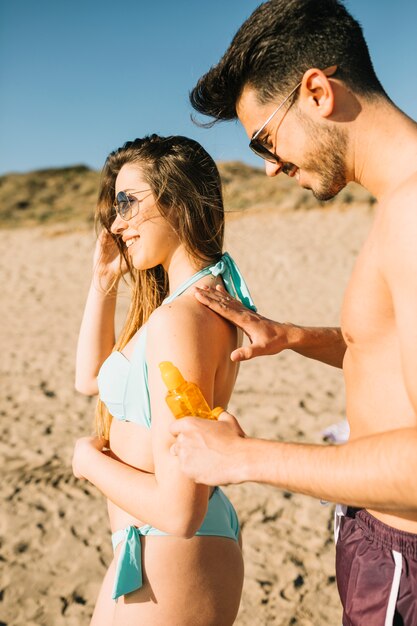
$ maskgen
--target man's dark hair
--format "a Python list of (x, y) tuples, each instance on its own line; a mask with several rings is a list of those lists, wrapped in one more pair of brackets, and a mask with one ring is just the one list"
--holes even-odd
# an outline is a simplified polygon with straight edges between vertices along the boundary
[(219, 120), (228, 120), (236, 118), (236, 102), (246, 84), (256, 89), (260, 103), (265, 103), (293, 89), (308, 69), (313, 67), (321, 69), (337, 65), (336, 76), (353, 91), (362, 96), (386, 95), (375, 73), (360, 25), (348, 12), (340, 0), (269, 0), (258, 7), (239, 29), (219, 63), (202, 76), (190, 94), (191, 105), (199, 112)]

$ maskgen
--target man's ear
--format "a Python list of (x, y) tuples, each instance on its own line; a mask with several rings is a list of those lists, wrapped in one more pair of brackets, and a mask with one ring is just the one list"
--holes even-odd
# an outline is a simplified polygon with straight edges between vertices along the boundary
[(300, 93), (301, 97), (304, 101), (305, 106), (314, 110), (315, 114), (324, 117), (328, 117), (333, 113), (334, 107), (334, 92), (331, 84), (326, 75), (322, 70), (315, 68), (311, 68), (304, 73), (300, 89)]

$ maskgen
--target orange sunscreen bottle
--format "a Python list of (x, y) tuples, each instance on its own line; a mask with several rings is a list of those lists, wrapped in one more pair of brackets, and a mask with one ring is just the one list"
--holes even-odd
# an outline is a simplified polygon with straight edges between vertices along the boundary
[(204, 397), (199, 387), (194, 383), (186, 381), (178, 369), (170, 362), (160, 362), (159, 367), (161, 372), (162, 378), (168, 389), (166, 397), (166, 401), (175, 418), (178, 419), (187, 416), (195, 416), (207, 419), (216, 420), (223, 410), (220, 406), (211, 410)]

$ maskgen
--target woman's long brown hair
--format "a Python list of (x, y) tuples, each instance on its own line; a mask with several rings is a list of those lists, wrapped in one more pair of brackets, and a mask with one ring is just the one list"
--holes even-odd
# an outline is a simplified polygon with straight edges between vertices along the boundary
[[(215, 162), (198, 142), (182, 136), (161, 137), (155, 134), (126, 143), (109, 155), (103, 169), (95, 218), (98, 231), (104, 228), (114, 237), (120, 252), (120, 262), (124, 261), (127, 265), (131, 295), (131, 302), (123, 329), (113, 349), (121, 351), (168, 294), (168, 276), (161, 265), (147, 270), (138, 270), (132, 267), (120, 236), (113, 235), (110, 230), (114, 220), (115, 184), (118, 173), (125, 164), (137, 164), (154, 195), (158, 209), (175, 230), (190, 257), (206, 264), (218, 261), (222, 253), (224, 233), (224, 211), (220, 177)], [(99, 399), (95, 416), (95, 430), (97, 435), (108, 440), (112, 417), (103, 403)]]

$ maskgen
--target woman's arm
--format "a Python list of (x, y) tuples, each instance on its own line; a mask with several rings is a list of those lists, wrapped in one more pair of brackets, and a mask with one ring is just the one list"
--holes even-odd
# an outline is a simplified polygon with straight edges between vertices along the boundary
[(166, 388), (162, 380), (158, 365), (162, 360), (172, 361), (180, 370), (185, 378), (199, 384), (208, 402), (212, 405), (214, 390), (214, 381), (219, 351), (216, 345), (215, 325), (212, 317), (190, 299), (191, 303), (178, 300), (157, 310), (152, 316), (147, 327), (147, 357), (152, 417), (151, 430), (155, 469), (155, 475), (145, 473), (122, 463), (101, 453), (95, 446), (94, 440), (84, 439), (77, 444), (74, 460), (74, 472), (89, 480), (108, 498), (118, 506), (136, 518), (167, 533), (184, 537), (192, 537), (200, 526), (206, 514), (209, 492), (208, 487), (196, 484), (181, 472), (177, 458), (169, 452), (174, 440), (168, 429), (174, 419), (165, 402)]
[(114, 320), (117, 294), (117, 277), (119, 273), (119, 253), (113, 238), (103, 230), (98, 239), (94, 255), (93, 274), (80, 329), (77, 347), (75, 387), (79, 392), (88, 395), (94, 395), (98, 392), (96, 378), (101, 365), (113, 349), (115, 342)]

